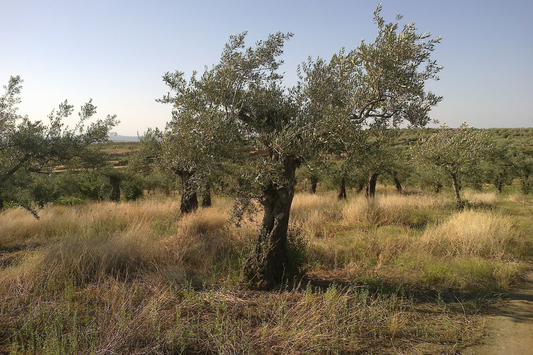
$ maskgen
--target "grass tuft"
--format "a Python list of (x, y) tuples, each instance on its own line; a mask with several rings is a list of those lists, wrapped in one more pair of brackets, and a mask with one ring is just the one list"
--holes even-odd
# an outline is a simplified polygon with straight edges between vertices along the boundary
[(465, 256), (465, 255), (478, 257), (503, 258), (506, 254), (506, 248), (514, 237), (513, 226), (510, 218), (502, 216), (489, 212), (483, 212), (469, 210), (455, 214), (448, 220), (442, 224), (433, 228), (428, 229), (421, 238), (421, 242), (429, 252), (436, 256)]
[(367, 227), (372, 226), (399, 225), (419, 226), (424, 225), (434, 217), (434, 211), (442, 208), (449, 203), (449, 199), (445, 198), (436, 198), (432, 196), (424, 195), (385, 195), (369, 199), (362, 197), (358, 197), (348, 202), (344, 207), (342, 211), (343, 221), (348, 226), (355, 226), (362, 225)]

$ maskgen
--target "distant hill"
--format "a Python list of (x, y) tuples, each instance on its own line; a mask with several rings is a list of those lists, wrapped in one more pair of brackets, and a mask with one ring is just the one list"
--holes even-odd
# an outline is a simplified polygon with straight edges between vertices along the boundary
[(116, 135), (108, 137), (110, 138), (108, 139), (113, 142), (138, 142), (139, 140), (140, 139), (136, 136), (129, 136)]

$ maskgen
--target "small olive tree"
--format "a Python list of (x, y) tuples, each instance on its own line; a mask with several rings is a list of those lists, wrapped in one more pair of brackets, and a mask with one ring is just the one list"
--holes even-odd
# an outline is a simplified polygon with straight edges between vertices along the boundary
[(204, 207), (211, 204), (211, 181), (217, 172), (224, 169), (230, 160), (236, 160), (241, 153), (237, 143), (241, 129), (237, 127), (235, 119), (213, 100), (217, 93), (217, 87), (210, 87), (213, 73), (207, 72), (199, 81), (194, 74), (189, 81), (185, 81), (183, 72), (165, 73), (164, 80), (174, 94), (171, 98), (170, 94), (157, 101), (164, 103), (169, 103), (173, 105), (172, 120), (168, 122), (164, 131), (149, 130), (142, 139), (145, 144), (149, 143), (154, 154), (158, 156), (157, 163), (159, 169), (176, 174), (180, 179), (182, 183), (181, 205), (180, 209), (182, 213), (189, 213), (195, 211), (198, 207), (198, 191), (202, 191), (202, 203)]
[(524, 147), (513, 147), (510, 151), (510, 158), (514, 171), (516, 175), (520, 180), (521, 184), (521, 188), (524, 195), (528, 194), (531, 190), (531, 185), (533, 174), (533, 151), (529, 150)]
[(486, 160), (485, 165), (483, 169), (486, 173), (485, 182), (492, 183), (499, 193), (502, 193), (505, 185), (511, 185), (516, 173), (514, 162), (514, 155), (515, 151), (509, 146), (498, 141), (494, 140), (490, 159)]
[[(96, 109), (91, 100), (81, 107), (79, 114), (79, 121), (73, 129), (64, 128), (63, 119), (70, 116), (73, 111), (73, 106), (66, 101), (60, 104), (58, 110), (53, 110), (48, 117), (49, 126), (40, 121), (31, 122), (28, 117), (23, 117), (17, 114), (17, 106), (21, 101), (19, 96), (22, 88), (22, 79), (18, 76), (10, 78), (8, 85), (4, 86), (5, 92), (0, 98), (0, 210), (3, 210), (5, 201), (24, 207), (37, 216), (33, 207), (34, 201), (20, 196), (27, 196), (23, 188), (9, 183), (24, 174), (49, 173), (56, 167), (77, 158), (81, 161), (91, 161), (98, 160), (98, 153), (88, 148), (91, 144), (106, 141), (112, 128), (118, 123), (115, 116), (108, 115), (106, 119), (99, 120), (85, 127), (86, 121), (96, 114)], [(8, 196), (4, 195), (6, 187), (10, 187)]]
[(459, 209), (465, 207), (460, 195), (462, 180), (468, 176), (471, 177), (480, 173), (480, 164), (490, 153), (491, 144), (490, 139), (487, 133), (481, 130), (469, 127), (465, 122), (457, 129), (450, 128), (445, 125), (441, 126), (438, 132), (423, 140), (416, 145), (412, 147), (413, 158), (421, 164), (435, 166), (439, 169), (447, 174), (451, 180), (452, 185), (457, 205)]

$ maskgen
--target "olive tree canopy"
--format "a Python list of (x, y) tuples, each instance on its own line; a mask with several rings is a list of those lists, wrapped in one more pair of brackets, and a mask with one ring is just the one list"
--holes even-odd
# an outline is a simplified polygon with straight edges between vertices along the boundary
[(375, 157), (376, 148), (383, 152), (383, 147), (368, 143), (368, 137), (380, 137), (384, 146), (391, 144), (383, 140), (383, 136), (393, 138), (393, 134), (384, 134), (386, 130), (399, 127), (405, 122), (412, 127), (424, 126), (431, 121), (429, 114), (431, 108), (439, 103), (443, 98), (425, 89), (426, 80), (438, 80), (438, 74), (443, 68), (430, 58), (436, 44), (440, 42), (440, 37), (432, 38), (429, 33), (418, 33), (413, 22), (400, 27), (398, 23), (403, 17), (398, 15), (395, 22), (386, 23), (380, 14), (381, 4), (374, 13), (374, 19), (378, 27), (377, 35), (373, 43), (368, 43), (363, 40), (357, 48), (347, 52), (344, 47), (328, 61), (321, 58), (314, 60), (310, 58), (297, 69), (300, 79), (298, 90), (307, 114), (312, 117), (321, 134), (319, 140), (319, 151), (326, 154), (336, 154), (338, 158), (345, 166), (344, 171), (365, 169), (373, 163), (369, 157)]

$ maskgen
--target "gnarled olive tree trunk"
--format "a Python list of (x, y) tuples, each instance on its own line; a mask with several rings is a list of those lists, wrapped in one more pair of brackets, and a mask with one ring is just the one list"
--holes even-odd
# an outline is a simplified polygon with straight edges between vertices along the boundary
[(456, 200), (457, 207), (458, 209), (462, 209), (464, 208), (464, 204), (461, 198), (460, 193), (460, 184), (458, 178), (457, 173), (452, 171), (449, 171), (449, 172), (451, 178), (454, 191), (454, 193)]
[(295, 190), (295, 172), (300, 163), (296, 157), (292, 155), (284, 158), (284, 177), (286, 182), (280, 187), (271, 182), (263, 191), (261, 201), (264, 211), (261, 229), (255, 251), (247, 261), (244, 268), (244, 274), (253, 286), (264, 289), (269, 289), (282, 284), (283, 280), (292, 277), (295, 272), (295, 267), (289, 258), (287, 249), (288, 237), (288, 231), (290, 212)]
[(340, 184), (338, 196), (337, 196), (339, 200), (342, 200), (347, 198), (346, 187), (345, 177), (343, 176), (341, 179), (341, 184)]
[(319, 181), (319, 177), (315, 174), (313, 172), (310, 177), (310, 182), (311, 184), (310, 191), (312, 194), (316, 194), (318, 181)]
[(209, 207), (212, 205), (211, 190), (211, 185), (209, 181), (206, 183), (202, 192), (202, 201), (201, 206), (204, 207)]
[(403, 189), (401, 183), (401, 182), (398, 177), (398, 173), (396, 172), (394, 172), (392, 173), (394, 181), (397, 191), (399, 194), (403, 194)]
[(110, 200), (114, 202), (119, 202), (121, 197), (120, 185), (122, 180), (121, 176), (115, 175), (108, 175), (110, 182), (112, 188), (110, 196)]
[(379, 175), (378, 173), (370, 173), (368, 177), (368, 179), (366, 189), (366, 197), (369, 198), (375, 197), (376, 189), (377, 179)]
[(181, 177), (182, 183), (182, 192), (180, 206), (180, 213), (185, 214), (190, 213), (196, 211), (198, 207), (197, 188), (195, 183), (192, 178), (194, 173), (188, 171), (182, 170), (176, 170), (176, 174)]

